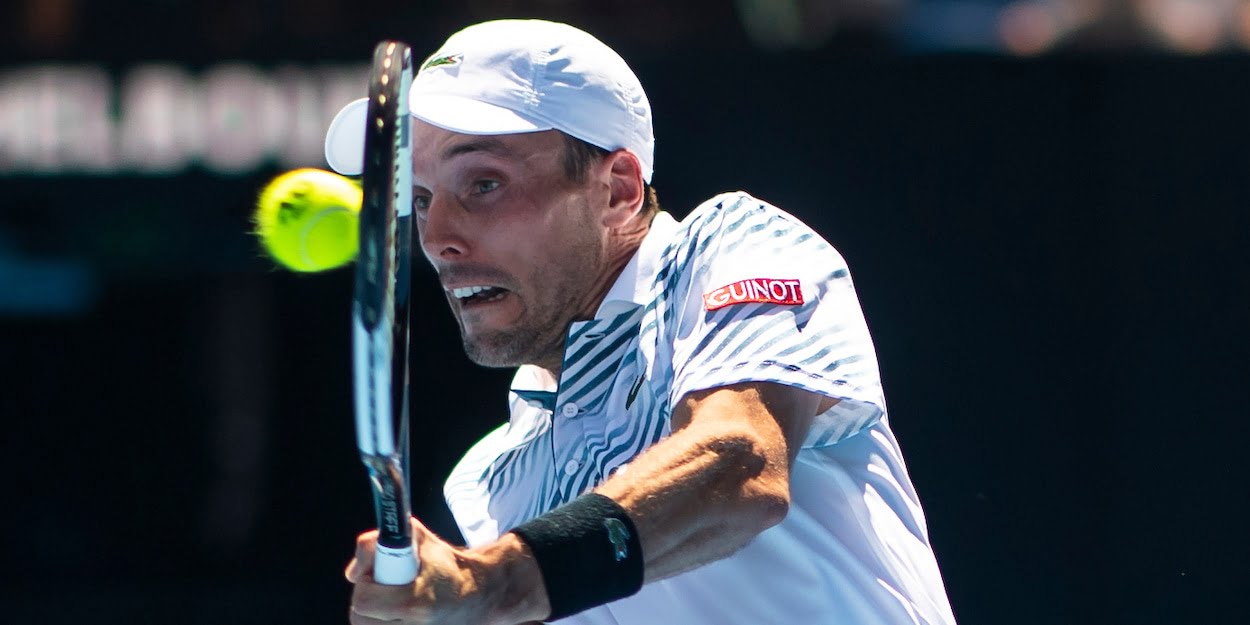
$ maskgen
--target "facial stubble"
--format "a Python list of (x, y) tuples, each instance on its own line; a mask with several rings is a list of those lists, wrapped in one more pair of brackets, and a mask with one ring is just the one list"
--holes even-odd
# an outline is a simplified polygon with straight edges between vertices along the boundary
[(584, 307), (587, 294), (593, 291), (605, 258), (601, 241), (597, 238), (587, 207), (573, 213), (583, 221), (569, 230), (571, 234), (549, 247), (565, 252), (559, 256), (546, 258), (546, 262), (537, 262), (527, 267), (528, 275), (517, 278), (518, 290), (508, 294), (519, 299), (524, 310), (515, 323), (508, 327), (477, 332), (470, 337), (463, 322), (459, 320), (463, 346), (468, 357), (476, 364), (487, 367), (513, 367), (532, 363), (556, 372), (562, 362), (565, 339), (569, 327)]

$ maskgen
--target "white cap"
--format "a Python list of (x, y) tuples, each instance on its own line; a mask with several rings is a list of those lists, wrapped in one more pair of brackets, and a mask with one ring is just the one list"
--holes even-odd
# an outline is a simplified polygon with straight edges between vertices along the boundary
[[(423, 121), (454, 132), (479, 135), (513, 134), (555, 129), (607, 150), (626, 149), (638, 156), (644, 180), (649, 183), (653, 173), (654, 145), (651, 108), (639, 80), (618, 54), (589, 34), (565, 24), (536, 20), (500, 20), (476, 24), (456, 33), (420, 67), (411, 87), (409, 102), (411, 114)], [(345, 175), (358, 175), (362, 169), (366, 100), (357, 100), (343, 109), (332, 122), (326, 137), (326, 159), (332, 168)]]

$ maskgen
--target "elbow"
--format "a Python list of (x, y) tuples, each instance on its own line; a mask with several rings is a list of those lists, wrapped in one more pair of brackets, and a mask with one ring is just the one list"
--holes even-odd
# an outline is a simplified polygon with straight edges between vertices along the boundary
[(764, 525), (763, 529), (766, 529), (782, 522), (788, 514), (790, 505), (790, 498), (788, 488), (785, 488), (783, 492), (768, 498), (762, 507)]
[(756, 492), (749, 496), (750, 516), (754, 521), (753, 526), (755, 533), (762, 532), (782, 522), (788, 514), (790, 503), (788, 488), (783, 484), (781, 488), (759, 488), (760, 492)]
[(780, 523), (787, 515), (790, 507), (789, 472), (785, 454), (769, 453), (768, 447), (754, 436), (743, 434), (720, 438), (714, 445), (728, 471), (730, 490), (737, 492), (735, 516), (744, 524), (743, 528), (754, 535)]

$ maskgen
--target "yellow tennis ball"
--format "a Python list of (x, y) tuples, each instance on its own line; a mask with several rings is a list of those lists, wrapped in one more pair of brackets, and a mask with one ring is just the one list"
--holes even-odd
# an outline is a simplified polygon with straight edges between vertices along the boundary
[(254, 217), (258, 236), (269, 255), (282, 266), (298, 272), (318, 272), (342, 266), (352, 261), (358, 252), (358, 216), (362, 200), (361, 188), (350, 179), (328, 171), (305, 167), (282, 174), (268, 183), (259, 196)]

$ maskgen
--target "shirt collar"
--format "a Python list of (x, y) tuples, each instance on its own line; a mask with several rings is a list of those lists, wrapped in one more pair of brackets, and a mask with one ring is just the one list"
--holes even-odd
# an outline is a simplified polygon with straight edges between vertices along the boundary
[(680, 224), (667, 212), (661, 211), (654, 216), (648, 232), (639, 247), (624, 268), (604, 298), (595, 316), (598, 320), (618, 315), (638, 305), (645, 305), (651, 294), (652, 279), (657, 273), (662, 253)]

